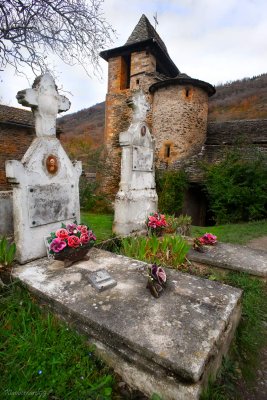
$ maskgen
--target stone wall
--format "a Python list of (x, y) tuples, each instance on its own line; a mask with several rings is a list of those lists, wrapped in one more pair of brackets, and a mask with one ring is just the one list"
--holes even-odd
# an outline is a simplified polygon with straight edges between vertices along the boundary
[(13, 235), (13, 192), (11, 191), (0, 191), (0, 235)]
[(33, 128), (22, 127), (15, 124), (1, 123), (0, 126), (0, 190), (7, 190), (12, 187), (7, 183), (5, 172), (5, 161), (8, 160), (21, 160), (21, 159), (35, 136)]
[(208, 95), (204, 90), (190, 85), (173, 85), (159, 89), (154, 93), (153, 108), (153, 122), (152, 131), (156, 141), (157, 163), (159, 167), (162, 163), (171, 167), (176, 160), (184, 159), (199, 151), (203, 145), (206, 139), (208, 104)]

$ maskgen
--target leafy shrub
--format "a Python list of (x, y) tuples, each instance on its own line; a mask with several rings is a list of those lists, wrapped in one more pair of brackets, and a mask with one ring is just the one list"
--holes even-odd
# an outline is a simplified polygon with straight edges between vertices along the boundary
[(137, 238), (130, 237), (122, 239), (121, 253), (127, 256), (143, 261), (165, 265), (172, 265), (173, 267), (177, 267), (185, 262), (187, 254), (190, 248), (186, 241), (180, 236), (165, 236), (160, 239), (155, 236), (148, 237), (135, 237)]
[(80, 181), (80, 205), (83, 210), (88, 211), (92, 209), (96, 203), (95, 192), (97, 186), (96, 182), (88, 182), (87, 178), (85, 176), (81, 176)]
[(169, 216), (166, 216), (167, 223), (168, 225), (166, 229), (166, 232), (171, 233), (177, 233), (183, 236), (190, 236), (191, 230), (192, 218), (189, 216), (185, 215), (181, 215), (178, 217), (167, 215)]
[(7, 267), (11, 265), (14, 260), (15, 255), (16, 251), (16, 247), (15, 243), (9, 244), (8, 240), (4, 237), (3, 237), (1, 238), (0, 239), (0, 268), (2, 264), (2, 266)]
[(181, 211), (183, 204), (185, 192), (188, 186), (188, 180), (185, 171), (157, 171), (156, 176), (156, 181), (157, 191), (159, 199), (159, 209), (164, 213), (172, 215), (178, 215)]
[(251, 149), (249, 155), (235, 149), (226, 154), (225, 159), (216, 165), (204, 165), (206, 175), (204, 184), (205, 184), (210, 203), (210, 208), (214, 214), (214, 218), (217, 224), (225, 223), (247, 221), (260, 219), (266, 217), (267, 213), (267, 200), (266, 196), (267, 188), (267, 168), (263, 158), (259, 153)]
[(82, 176), (80, 180), (80, 206), (83, 211), (89, 211), (101, 213), (109, 213), (113, 212), (112, 208), (111, 203), (108, 198), (100, 193), (97, 193), (98, 186), (97, 182), (89, 182), (86, 177)]

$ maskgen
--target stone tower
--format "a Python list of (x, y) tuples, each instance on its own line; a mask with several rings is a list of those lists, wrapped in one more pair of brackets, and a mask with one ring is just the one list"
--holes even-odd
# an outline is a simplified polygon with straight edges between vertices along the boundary
[(208, 104), (208, 96), (215, 94), (215, 89), (208, 83), (191, 78), (181, 73), (169, 56), (166, 46), (145, 15), (143, 14), (126, 43), (122, 46), (101, 52), (100, 56), (108, 62), (108, 91), (106, 97), (105, 135), (105, 165), (102, 178), (102, 190), (113, 198), (118, 189), (120, 173), (120, 157), (119, 134), (129, 128), (132, 117), (132, 97), (136, 91), (141, 89), (145, 94), (150, 107), (145, 120), (155, 140), (157, 165), (163, 167), (172, 167), (179, 158), (188, 156), (196, 151), (204, 143), (206, 135)]
[(146, 118), (146, 122), (149, 128), (152, 129), (152, 96), (149, 91), (149, 87), (153, 84), (161, 80), (166, 76), (171, 77), (176, 77), (179, 71), (169, 56), (167, 50), (166, 46), (145, 15), (142, 15), (138, 23), (127, 41), (123, 46), (101, 52), (101, 57), (108, 61), (108, 91), (106, 97), (105, 138), (105, 145), (106, 149), (105, 160), (105, 171), (103, 171), (103, 182), (102, 189), (107, 193), (113, 195), (118, 191), (118, 187), (120, 174), (120, 157), (119, 134), (128, 129), (131, 122), (132, 114), (132, 110), (130, 106), (132, 98), (134, 92), (141, 89), (146, 94), (148, 102), (151, 106)]

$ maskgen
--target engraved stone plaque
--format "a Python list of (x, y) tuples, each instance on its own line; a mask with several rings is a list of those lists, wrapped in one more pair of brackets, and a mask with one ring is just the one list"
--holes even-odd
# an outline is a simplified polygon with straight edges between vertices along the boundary
[(100, 292), (113, 287), (117, 285), (117, 283), (110, 275), (105, 269), (100, 269), (100, 270), (92, 272), (88, 275), (89, 280), (93, 287), (99, 291), (101, 291)]
[(140, 171), (149, 172), (153, 171), (153, 150), (149, 148), (141, 146), (134, 146), (133, 149), (133, 171)]
[(68, 219), (72, 219), (75, 218), (75, 190), (74, 185), (68, 184), (51, 184), (47, 185), (41, 185), (29, 186), (27, 187), (28, 195), (28, 205), (29, 223), (30, 227), (34, 227), (51, 223)]

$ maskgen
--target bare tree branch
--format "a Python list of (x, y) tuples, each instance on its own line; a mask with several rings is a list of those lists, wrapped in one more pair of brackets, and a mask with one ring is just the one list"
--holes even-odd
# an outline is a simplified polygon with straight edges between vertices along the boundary
[(89, 66), (93, 66), (95, 73), (99, 72), (99, 52), (111, 42), (115, 32), (105, 19), (101, 8), (103, 0), (7, 0), (0, 0), (0, 70), (4, 70), (7, 65), (14, 67), (17, 72), (21, 72), (21, 68), (26, 65), (30, 67), (36, 75), (47, 69), (47, 55), (51, 53), (55, 54), (67, 64), (71, 65), (80, 64), (89, 75)]

